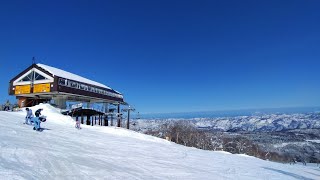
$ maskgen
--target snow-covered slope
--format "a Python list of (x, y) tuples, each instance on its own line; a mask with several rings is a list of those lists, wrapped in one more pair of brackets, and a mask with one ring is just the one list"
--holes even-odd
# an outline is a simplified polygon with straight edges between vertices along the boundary
[(266, 161), (243, 155), (234, 155), (224, 152), (218, 152), (206, 151), (182, 146), (165, 140), (124, 129), (112, 127), (84, 126), (82, 130), (75, 129), (73, 120), (69, 117), (61, 115), (58, 110), (48, 105), (43, 104), (31, 109), (35, 110), (40, 107), (44, 108), (43, 114), (47, 116), (47, 122), (42, 123), (43, 132), (32, 131), (32, 126), (23, 124), (25, 112), (0, 112), (0, 148), (1, 152), (0, 161), (0, 171), (1, 179), (282, 179), (320, 179), (320, 171), (318, 167), (313, 166), (291, 165)]

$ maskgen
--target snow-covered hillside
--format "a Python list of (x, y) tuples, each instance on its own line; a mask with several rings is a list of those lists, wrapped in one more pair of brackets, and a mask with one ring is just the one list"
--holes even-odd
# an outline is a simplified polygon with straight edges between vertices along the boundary
[(40, 107), (44, 108), (42, 114), (47, 115), (47, 122), (40, 124), (46, 129), (42, 132), (33, 131), (31, 126), (23, 124), (26, 112), (0, 112), (0, 147), (1, 151), (0, 162), (0, 171), (1, 179), (282, 179), (320, 179), (320, 171), (318, 167), (314, 166), (292, 165), (266, 161), (244, 155), (235, 155), (224, 152), (215, 152), (186, 147), (161, 139), (120, 128), (111, 127), (87, 126), (83, 125), (83, 130), (75, 130), (73, 120), (69, 117), (59, 114), (58, 110), (48, 105), (42, 104), (36, 107), (32, 107), (33, 111)]

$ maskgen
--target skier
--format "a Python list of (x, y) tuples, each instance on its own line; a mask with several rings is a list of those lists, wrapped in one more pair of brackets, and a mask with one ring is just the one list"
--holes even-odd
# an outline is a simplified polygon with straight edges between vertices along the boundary
[(32, 124), (32, 118), (34, 117), (31, 109), (27, 108), (26, 107), (27, 114), (25, 120), (25, 124), (30, 124), (28, 123)]
[(80, 129), (81, 129), (80, 125), (80, 121), (77, 119), (76, 121), (75, 128)]

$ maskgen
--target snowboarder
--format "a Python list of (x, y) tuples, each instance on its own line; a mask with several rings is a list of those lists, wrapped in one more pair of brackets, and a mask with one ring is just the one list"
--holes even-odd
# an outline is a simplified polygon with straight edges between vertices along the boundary
[(39, 117), (36, 117), (32, 118), (34, 122), (34, 125), (33, 130), (35, 130), (39, 131), (40, 129), (40, 121)]
[(39, 109), (35, 112), (35, 116), (38, 117), (41, 115), (41, 111), (44, 109), (41, 108)]
[(26, 107), (27, 114), (25, 120), (25, 124), (30, 124), (28, 123), (32, 124), (32, 118), (34, 117), (31, 109), (27, 108)]
[(35, 112), (35, 116), (37, 117), (32, 118), (34, 122), (34, 126), (33, 130), (41, 131), (40, 130), (40, 124), (42, 120), (43, 122), (47, 119), (40, 117), (41, 113), (41, 112), (43, 109), (41, 108), (39, 109)]

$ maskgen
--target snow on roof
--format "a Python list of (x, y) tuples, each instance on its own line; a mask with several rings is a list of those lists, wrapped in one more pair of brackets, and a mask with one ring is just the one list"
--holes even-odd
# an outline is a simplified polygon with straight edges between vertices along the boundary
[[(38, 64), (36, 65), (44, 69), (54, 75), (56, 75), (60, 77), (72, 80), (78, 81), (89, 84), (95, 85), (101, 87), (106, 88), (111, 90), (111, 88), (102, 84), (88, 79), (72, 73), (62, 70), (57, 68), (42, 64)], [(119, 94), (121, 94), (120, 92)]]

